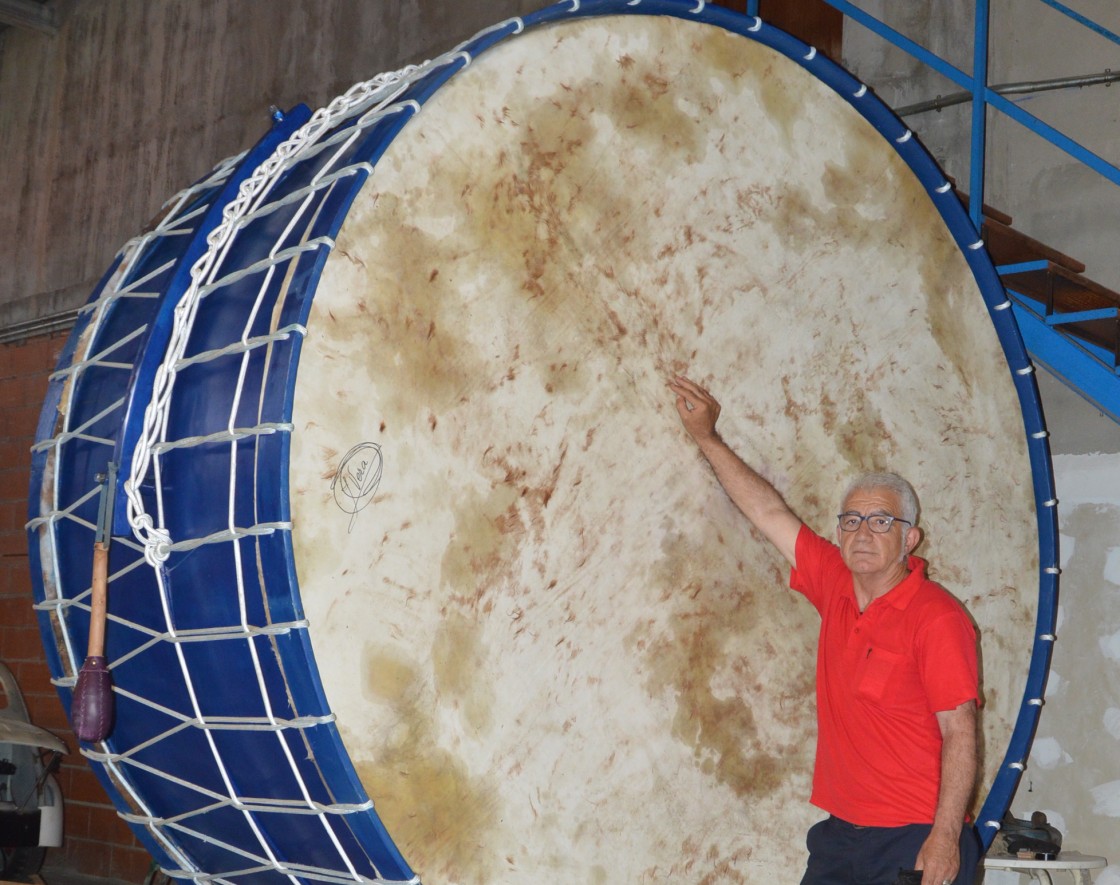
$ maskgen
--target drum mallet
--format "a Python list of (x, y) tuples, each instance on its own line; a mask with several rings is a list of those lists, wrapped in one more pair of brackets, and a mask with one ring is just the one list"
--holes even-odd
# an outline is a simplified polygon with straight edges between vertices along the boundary
[(110, 674), (104, 653), (107, 608), (108, 560), (117, 465), (109, 463), (107, 475), (98, 476), (102, 481), (97, 526), (94, 545), (87, 655), (79, 672), (72, 700), (71, 718), (75, 733), (80, 740), (90, 742), (102, 741), (108, 735), (113, 717), (113, 700)]

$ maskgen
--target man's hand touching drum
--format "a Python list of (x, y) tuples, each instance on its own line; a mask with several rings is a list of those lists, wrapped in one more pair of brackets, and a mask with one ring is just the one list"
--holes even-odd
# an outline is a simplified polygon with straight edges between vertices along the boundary
[(715, 428), (721, 409), (719, 402), (703, 388), (683, 376), (677, 376), (668, 382), (669, 387), (676, 395), (676, 406), (682, 422), (686, 430), (698, 443), (710, 438), (717, 436)]
[(721, 409), (719, 402), (706, 390), (683, 376), (677, 376), (668, 382), (668, 386), (676, 395), (676, 406), (682, 422), (715, 472), (716, 477), (732, 501), (754, 525), (758, 527), (792, 565), (795, 561), (795, 549), (801, 523), (772, 485), (741, 460), (724, 442), (715, 428)]

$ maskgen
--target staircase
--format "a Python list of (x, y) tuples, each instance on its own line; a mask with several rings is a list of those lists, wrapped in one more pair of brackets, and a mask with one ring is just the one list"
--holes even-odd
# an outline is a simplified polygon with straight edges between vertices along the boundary
[[(1085, 265), (1013, 229), (1010, 218), (984, 204), (981, 210), (970, 211), (1009, 294), (1022, 336), (1032, 360), (1052, 373), (1117, 423), (1120, 417), (1120, 295), (1085, 276)], [(1102, 181), (1120, 186), (1120, 169), (1014, 103), (988, 82), (989, 0), (974, 0), (974, 33), (973, 74), (966, 73), (846, 0), (801, 0), (826, 4), (850, 19), (913, 56), (970, 94), (973, 105), (970, 192), (983, 196), (988, 109), (1008, 117), (1102, 176)], [(1043, 4), (1100, 37), (1120, 46), (1120, 36), (1074, 11), (1058, 0), (1036, 0), (1031, 9)], [(748, 0), (748, 10), (760, 1)]]
[[(1086, 277), (1085, 264), (1013, 228), (1013, 218), (986, 204), (982, 208), (981, 235), (1005, 286), (1025, 343), (1032, 358), (1114, 420), (1120, 423), (1120, 294)], [(969, 206), (968, 194), (956, 191), (964, 206)]]
[[(1086, 277), (1084, 264), (1012, 228), (1012, 218), (984, 204), (981, 211), (970, 213), (1004, 282), (1030, 358), (1120, 424), (1120, 295)], [(971, 191), (983, 195), (988, 108), (1005, 115), (1062, 150), (1115, 185), (1120, 186), (1120, 170), (1006, 98), (1006, 94), (1045, 88), (1041, 83), (1015, 84), (1024, 88), (992, 87), (988, 82), (989, 0), (974, 0), (973, 74), (965, 73), (848, 0), (713, 0), (716, 4), (761, 17), (790, 31), (839, 62), (844, 30), (852, 21), (906, 52), (964, 90), (955, 100), (973, 101)], [(1072, 9), (1060, 0), (1035, 0), (1030, 11), (1046, 5), (1088, 31), (1120, 46), (1120, 36)], [(1109, 75), (1098, 79), (1103, 83), (1114, 78)]]
[(1008, 292), (1024, 342), (1033, 360), (1044, 367), (1114, 420), (1120, 423), (1120, 295), (1084, 276), (1085, 265), (1014, 230), (1004, 222), (986, 217), (982, 226), (983, 237)]

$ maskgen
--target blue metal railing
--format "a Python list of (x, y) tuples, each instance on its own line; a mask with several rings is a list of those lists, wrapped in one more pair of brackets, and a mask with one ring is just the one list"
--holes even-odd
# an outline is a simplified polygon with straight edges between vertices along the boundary
[[(889, 43), (903, 50), (920, 62), (973, 95), (972, 128), (970, 143), (970, 214), (979, 229), (982, 216), (987, 135), (987, 108), (991, 107), (1033, 132), (1114, 183), (1120, 186), (1120, 168), (1106, 160), (993, 90), (988, 82), (990, 11), (989, 0), (975, 0), (973, 63), (973, 74), (968, 74), (938, 55), (847, 0), (823, 0), (829, 5)], [(1037, 0), (1061, 13), (1072, 20), (1120, 46), (1120, 36), (1054, 0)], [(747, 0), (748, 15), (758, 15), (759, 0)]]
[[(988, 83), (989, 29), (989, 0), (975, 0), (973, 74), (968, 74), (847, 0), (824, 0), (830, 5), (873, 33), (906, 52), (947, 79), (973, 94), (970, 182), (970, 214), (978, 228), (981, 218), (987, 136), (986, 111), (988, 106), (1002, 113), (1116, 184), (1120, 187), (1120, 168), (1106, 160), (993, 90)], [(1120, 36), (1074, 12), (1055, 0), (1037, 0), (1119, 45)]]
[(972, 90), (973, 94), (972, 111), (969, 214), (978, 231), (982, 226), (987, 143), (988, 66), (990, 11), (989, 0), (977, 0), (974, 15), (974, 41)]
[[(1051, 144), (1113, 184), (1120, 186), (1120, 168), (993, 89), (989, 84), (990, 0), (975, 0), (972, 73), (967, 73), (848, 0), (823, 0), (853, 21), (971, 94), (973, 102), (970, 139), (969, 214), (978, 232), (982, 226), (988, 137), (988, 111), (989, 107)], [(1016, 317), (1032, 327), (1027, 337), (1032, 356), (1104, 413), (1120, 423), (1120, 371), (1115, 353), (1070, 337), (1064, 326), (1092, 317), (1036, 317), (1037, 313), (1013, 288), (1008, 290), (1017, 303)], [(1036, 0), (1087, 30), (1120, 47), (1120, 35), (1056, 0)], [(758, 15), (759, 0), (747, 0), (748, 14)], [(1106, 308), (1098, 318), (1109, 319)], [(1001, 267), (1001, 274), (1014, 272)]]
[(1098, 23), (1073, 10), (1056, 0), (1039, 0), (1044, 4), (1060, 12), (1072, 20), (1120, 45), (1120, 36), (1102, 26)]

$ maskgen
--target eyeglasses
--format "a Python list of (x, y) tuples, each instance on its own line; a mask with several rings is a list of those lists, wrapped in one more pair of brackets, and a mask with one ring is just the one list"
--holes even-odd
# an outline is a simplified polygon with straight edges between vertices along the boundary
[(838, 518), (840, 529), (845, 532), (856, 532), (865, 520), (871, 532), (880, 534), (888, 532), (896, 521), (912, 525), (910, 521), (890, 515), (880, 514), (861, 515), (857, 512), (852, 511), (839, 514)]

